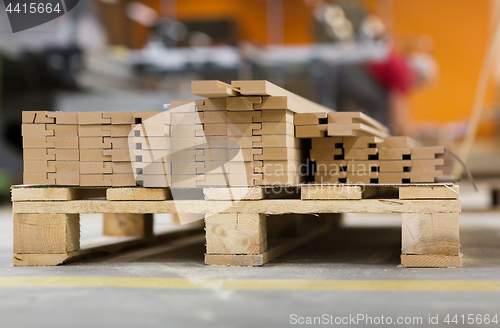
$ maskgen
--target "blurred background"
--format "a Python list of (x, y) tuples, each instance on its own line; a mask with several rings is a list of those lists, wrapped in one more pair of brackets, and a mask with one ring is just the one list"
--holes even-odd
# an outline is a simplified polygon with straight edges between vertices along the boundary
[[(419, 137), (429, 144), (439, 143), (456, 150), (465, 134), (486, 49), (494, 31), (499, 1), (433, 0), (330, 0), (93, 0), (81, 2), (70, 12), (44, 25), (14, 34), (10, 28), (4, 6), (0, 4), (0, 194), (8, 200), (10, 184), (22, 184), (21, 111), (27, 110), (74, 111), (161, 111), (163, 104), (176, 99), (191, 99), (190, 82), (194, 79), (215, 79), (225, 81), (251, 79), (266, 79), (293, 92), (338, 110), (362, 110), (390, 127), (393, 133)], [(500, 156), (498, 128), (500, 116), (497, 103), (500, 77), (500, 67), (497, 58), (489, 75), (485, 104), (472, 154), (467, 164), (478, 181), (500, 175), (497, 163)]]

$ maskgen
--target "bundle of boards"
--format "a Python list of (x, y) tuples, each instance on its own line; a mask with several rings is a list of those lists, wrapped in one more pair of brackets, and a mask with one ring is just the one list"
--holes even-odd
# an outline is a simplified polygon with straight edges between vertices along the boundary
[(217, 81), (192, 81), (192, 93), (205, 99), (172, 101), (169, 111), (149, 112), (23, 112), (24, 184), (84, 186), (200, 187), (211, 186), (257, 186), (301, 184), (313, 175), (316, 183), (374, 183), (387, 184), (432, 182), (443, 173), (438, 168), (442, 163), (443, 147), (420, 147), (410, 137), (390, 137), (386, 127), (360, 112), (336, 112), (285, 90), (266, 81), (234, 81), (230, 84)]

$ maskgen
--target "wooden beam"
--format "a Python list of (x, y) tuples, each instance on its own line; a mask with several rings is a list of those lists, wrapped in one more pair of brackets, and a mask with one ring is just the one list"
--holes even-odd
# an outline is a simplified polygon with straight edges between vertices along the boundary
[(325, 200), (354, 199), (362, 199), (362, 188), (358, 186), (349, 187), (341, 186), (323, 186), (321, 187), (301, 187), (301, 199), (306, 200)]
[(131, 200), (144, 201), (159, 201), (163, 200), (172, 199), (170, 189), (166, 188), (108, 188), (106, 191), (106, 200), (117, 201)]
[(265, 198), (264, 192), (266, 188), (258, 187), (252, 187), (244, 188), (246, 187), (224, 188), (204, 188), (203, 191), (206, 200), (218, 201), (219, 200), (260, 200)]
[(105, 213), (196, 213), (200, 214), (215, 213), (264, 213), (271, 214), (294, 213), (302, 214), (319, 213), (460, 213), (460, 200), (410, 200), (386, 199), (338, 200), (317, 200), (277, 199), (266, 199), (266, 200), (219, 201), (215, 202), (200, 200), (135, 201), (82, 200), (59, 202), (41, 202), (37, 201), (27, 202), (13, 202), (13, 213), (30, 213), (34, 214), (41, 213)]
[(108, 236), (149, 236), (153, 235), (153, 214), (140, 214), (122, 213), (118, 214), (114, 213), (103, 214), (103, 235)]
[[(286, 96), (303, 106), (303, 112), (332, 112), (333, 110), (324, 106), (318, 104), (312, 101), (297, 95), (284, 89), (277, 86), (267, 81), (263, 80), (250, 80), (248, 81), (232, 81), (231, 86), (238, 88), (241, 95), (252, 96)], [(291, 107), (290, 110), (294, 110)]]
[(459, 186), (455, 185), (451, 187), (403, 187), (399, 188), (399, 199), (459, 199)]
[(407, 255), (434, 255), (455, 256), (459, 256), (459, 217), (458, 213), (433, 213), (429, 214), (415, 213), (404, 213), (402, 216), (402, 254)]
[(74, 188), (12, 188), (12, 201), (57, 201), (70, 200), (77, 199), (78, 195), (78, 190)]
[(426, 267), (433, 268), (461, 268), (461, 256), (454, 256), (432, 255), (401, 255), (401, 265), (404, 267), (411, 267), (422, 268)]
[(205, 262), (207, 265), (220, 266), (261, 266), (290, 251), (300, 246), (329, 231), (331, 227), (331, 221), (317, 227), (298, 237), (289, 238), (279, 241), (274, 245), (269, 247), (269, 249), (261, 254), (256, 254), (250, 255), (248, 254), (242, 255), (206, 254), (205, 257)]
[(209, 98), (223, 98), (231, 96), (237, 96), (238, 92), (230, 85), (220, 81), (212, 80), (206, 80), (204, 81), (192, 81), (191, 86), (191, 93), (197, 96)]
[(79, 241), (80, 235), (80, 223), (78, 214), (14, 214), (14, 253), (43, 253), (50, 254), (65, 253), (81, 249)]
[(207, 254), (260, 254), (267, 249), (267, 241), (266, 218), (265, 214), (253, 214), (234, 213), (230, 214), (209, 214), (205, 216), (206, 244), (207, 250)]

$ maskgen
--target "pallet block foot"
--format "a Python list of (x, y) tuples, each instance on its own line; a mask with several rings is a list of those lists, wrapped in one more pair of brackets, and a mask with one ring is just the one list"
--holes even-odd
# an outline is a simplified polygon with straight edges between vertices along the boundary
[(405, 267), (424, 268), (461, 268), (461, 256), (454, 256), (432, 255), (401, 255), (401, 266)]
[(14, 254), (13, 259), (13, 266), (53, 266), (61, 264), (72, 256), (69, 254)]
[(402, 216), (402, 249), (401, 264), (405, 267), (461, 267), (461, 263), (459, 237), (459, 213), (416, 213), (406, 214), (405, 212)]
[(125, 213), (117, 214), (107, 213), (109, 214), (103, 214), (103, 235), (108, 236), (149, 236), (153, 235), (153, 214), (129, 214)]
[(269, 246), (269, 249), (260, 254), (205, 254), (205, 262), (207, 265), (218, 266), (261, 266), (294, 249), (306, 243), (320, 235), (331, 230), (332, 222), (327, 220), (327, 222), (317, 226), (301, 236), (290, 238), (282, 239), (273, 243), (275, 245)]

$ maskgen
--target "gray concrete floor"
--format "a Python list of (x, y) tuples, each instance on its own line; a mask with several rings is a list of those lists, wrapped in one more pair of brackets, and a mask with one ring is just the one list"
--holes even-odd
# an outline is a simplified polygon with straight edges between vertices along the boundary
[[(466, 212), (461, 215), (461, 242), (464, 255), (464, 269), (398, 269), (400, 246), (400, 220), (398, 215), (347, 215), (343, 229), (328, 234), (260, 268), (207, 267), (203, 264), (204, 242), (202, 235), (150, 248), (133, 250), (118, 255), (96, 258), (56, 267), (12, 267), (12, 223), (10, 206), (0, 208), (0, 287), (0, 327), (198, 327), (202, 326), (223, 327), (274, 327), (291, 326), (291, 314), (304, 317), (328, 314), (336, 317), (363, 314), (373, 317), (423, 317), (423, 326), (428, 326), (428, 317), (438, 315), (442, 326), (446, 314), (500, 314), (500, 293), (491, 291), (465, 290), (432, 291), (433, 286), (440, 286), (434, 281), (459, 281), (462, 287), (480, 281), (496, 281), (500, 286), (500, 213), (488, 212)], [(112, 287), (109, 281), (100, 286), (88, 287), (61, 287), (40, 283), (27, 287), (5, 284), (6, 279), (13, 276), (30, 277), (117, 277), (161, 278), (165, 281), (181, 278), (202, 287), (185, 289), (181, 286), (164, 288)], [(307, 286), (294, 290), (282, 290), (271, 287), (260, 290), (258, 286), (249, 290), (225, 288), (212, 281), (224, 282), (228, 279), (237, 282), (287, 279), (290, 286), (312, 280), (327, 285), (333, 281), (367, 281), (376, 285), (387, 281), (395, 288), (382, 287), (372, 291), (364, 290), (343, 291), (335, 288), (328, 290), (308, 290)], [(100, 230), (101, 221), (98, 215), (82, 216), (82, 235), (85, 240)], [(431, 291), (415, 291), (397, 288), (396, 281), (421, 280), (429, 283)], [(370, 326), (361, 321), (359, 326)]]

